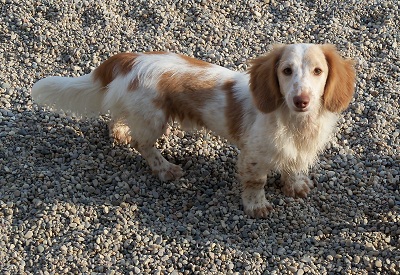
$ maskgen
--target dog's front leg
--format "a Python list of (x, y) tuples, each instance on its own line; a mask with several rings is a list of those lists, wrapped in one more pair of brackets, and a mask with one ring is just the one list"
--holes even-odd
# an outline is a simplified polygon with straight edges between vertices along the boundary
[(307, 196), (310, 191), (314, 186), (313, 182), (303, 173), (293, 172), (282, 172), (281, 175), (281, 179), (283, 182), (282, 192), (286, 195), (292, 197), (299, 197), (303, 198)]
[(254, 218), (266, 218), (269, 213), (272, 209), (271, 204), (266, 200), (264, 188), (266, 181), (267, 177), (264, 169), (260, 164), (250, 159), (245, 157), (244, 155), (239, 155), (238, 169), (239, 177), (241, 181), (242, 185), (242, 199), (245, 213), (250, 216)]

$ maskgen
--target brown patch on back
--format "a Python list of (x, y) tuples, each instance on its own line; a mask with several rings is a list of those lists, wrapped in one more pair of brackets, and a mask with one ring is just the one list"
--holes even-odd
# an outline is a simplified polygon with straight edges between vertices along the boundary
[(118, 74), (125, 75), (131, 71), (133, 66), (134, 66), (137, 55), (133, 53), (120, 53), (111, 57), (102, 63), (99, 67), (94, 70), (94, 80), (99, 80), (104, 88), (115, 79)]
[(254, 102), (257, 108), (264, 113), (270, 113), (277, 109), (284, 101), (282, 94), (280, 92), (280, 88), (276, 68), (285, 49), (285, 46), (275, 46), (267, 55), (259, 57), (251, 61), (250, 74), (250, 87)]
[(187, 56), (179, 54), (179, 56), (191, 65), (193, 66), (202, 67), (206, 67), (211, 66), (211, 64), (207, 62), (194, 58)]
[(351, 101), (353, 96), (355, 83), (355, 79), (356, 75), (352, 60), (346, 60), (341, 57), (336, 50), (334, 46), (330, 45), (322, 45), (321, 48), (325, 56), (329, 69), (328, 76), (323, 97), (323, 104), (325, 108), (332, 112), (340, 113), (346, 109)]
[[(191, 57), (181, 54), (177, 54), (177, 55), (188, 63), (193, 66), (200, 67), (206, 67), (211, 66), (211, 64), (207, 62)], [(144, 52), (144, 54), (149, 55), (155, 55), (160, 54), (160, 55), (164, 54), (168, 54), (168, 52), (162, 51), (153, 51), (151, 52)]]
[(158, 83), (159, 96), (154, 101), (155, 105), (166, 113), (166, 116), (180, 121), (189, 120), (201, 126), (206, 126), (202, 118), (202, 109), (207, 102), (214, 96), (214, 90), (216, 86), (216, 80), (212, 79), (204, 79), (200, 73), (192, 73), (174, 74), (171, 70), (162, 74)]
[(225, 115), (230, 136), (236, 141), (240, 140), (240, 138), (243, 132), (242, 123), (244, 112), (242, 104), (235, 96), (233, 88), (236, 83), (233, 81), (228, 81), (223, 85), (223, 89), (226, 93), (226, 99), (227, 101), (226, 106)]

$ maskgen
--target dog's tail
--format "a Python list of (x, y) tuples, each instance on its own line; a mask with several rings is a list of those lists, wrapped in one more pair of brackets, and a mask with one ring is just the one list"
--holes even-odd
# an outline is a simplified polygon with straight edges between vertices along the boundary
[(40, 80), (33, 85), (31, 92), (32, 99), (37, 103), (41, 105), (45, 105), (59, 111), (62, 110), (80, 117), (92, 117), (104, 113), (103, 105), (103, 101), (105, 94), (105, 90), (99, 81), (95, 80), (92, 73), (78, 77), (68, 77), (52, 76)]

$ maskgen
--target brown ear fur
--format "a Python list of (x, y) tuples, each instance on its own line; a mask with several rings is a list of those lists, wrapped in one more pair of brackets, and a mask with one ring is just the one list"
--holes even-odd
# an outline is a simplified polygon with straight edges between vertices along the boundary
[(281, 93), (276, 69), (279, 61), (286, 46), (281, 45), (279, 46), (275, 46), (267, 55), (259, 57), (250, 61), (251, 66), (249, 70), (250, 74), (250, 87), (254, 103), (259, 110), (265, 113), (270, 113), (277, 109), (283, 102), (283, 97)]
[(321, 48), (325, 56), (329, 69), (328, 76), (323, 97), (323, 104), (326, 109), (332, 112), (339, 113), (345, 110), (348, 106), (353, 97), (355, 82), (355, 71), (352, 60), (346, 60), (341, 57), (338, 53), (333, 45), (322, 45)]

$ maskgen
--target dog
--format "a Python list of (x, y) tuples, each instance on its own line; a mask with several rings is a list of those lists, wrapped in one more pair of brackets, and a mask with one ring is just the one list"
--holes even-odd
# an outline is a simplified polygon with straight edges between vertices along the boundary
[(86, 117), (109, 112), (112, 120), (110, 131), (117, 140), (130, 143), (146, 160), (152, 171), (161, 181), (174, 180), (182, 176), (182, 169), (177, 165), (168, 162), (154, 146), (157, 139), (166, 132), (170, 121), (177, 121), (184, 129), (205, 128), (237, 145), (240, 150), (238, 160), (237, 173), (242, 185), (242, 200), (245, 213), (254, 218), (266, 218), (272, 207), (265, 197), (264, 187), (269, 171), (276, 171), (281, 174), (282, 190), (285, 195), (293, 197), (306, 197), (314, 185), (306, 174), (328, 142), (334, 130), (340, 113), (347, 108), (352, 99), (355, 87), (355, 70), (352, 60), (342, 58), (334, 46), (327, 44), (292, 44), (288, 45), (275, 45), (270, 52), (251, 61), (248, 72), (239, 72), (183, 55), (169, 52), (119, 53), (109, 58), (89, 74), (74, 78), (55, 76), (45, 78), (32, 85), (32, 98), (38, 103)]

